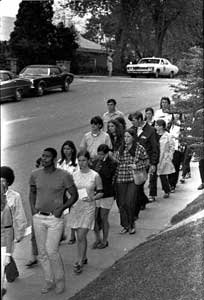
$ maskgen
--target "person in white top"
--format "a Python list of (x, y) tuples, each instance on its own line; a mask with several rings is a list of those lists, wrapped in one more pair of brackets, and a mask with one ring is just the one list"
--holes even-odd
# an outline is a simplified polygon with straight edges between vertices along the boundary
[(125, 119), (125, 117), (124, 113), (116, 109), (116, 105), (117, 103), (115, 99), (108, 99), (107, 101), (107, 105), (108, 111), (104, 113), (102, 118), (104, 123), (104, 127), (106, 131), (107, 127), (108, 120), (109, 121), (115, 119), (118, 117), (123, 117), (121, 118)]
[(97, 156), (97, 150), (99, 146), (99, 145), (104, 144), (108, 145), (110, 149), (112, 149), (112, 145), (111, 140), (109, 134), (108, 134), (102, 130), (103, 128), (103, 121), (101, 117), (99, 116), (94, 116), (90, 121), (91, 127), (91, 131), (87, 133), (85, 133), (80, 144), (80, 150), (84, 149), (88, 151), (90, 153), (91, 159), (92, 160), (96, 158)]
[(160, 119), (164, 120), (166, 124), (166, 128), (169, 132), (170, 127), (171, 127), (173, 116), (174, 115), (170, 113), (170, 102), (171, 104), (169, 97), (162, 97), (160, 103), (160, 109), (155, 112), (154, 119), (156, 121)]
[(112, 75), (113, 67), (113, 63), (112, 52), (110, 52), (107, 57), (107, 62), (108, 76), (111, 77)]
[[(61, 148), (61, 157), (58, 161), (57, 164), (57, 168), (63, 169), (64, 170), (73, 175), (73, 173), (79, 169), (77, 158), (76, 159), (77, 152), (75, 144), (70, 140), (68, 140), (64, 142)], [(69, 217), (68, 213), (68, 209), (64, 211), (64, 229), (63, 233), (62, 240), (66, 240), (67, 232), (66, 233), (67, 227), (67, 220)], [(75, 231), (72, 227), (71, 230), (71, 235), (69, 240), (68, 243), (70, 245), (74, 244), (76, 241)]]

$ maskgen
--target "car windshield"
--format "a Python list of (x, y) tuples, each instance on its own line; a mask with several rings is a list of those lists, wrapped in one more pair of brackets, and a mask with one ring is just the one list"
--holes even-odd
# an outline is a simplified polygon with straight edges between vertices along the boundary
[(159, 61), (161, 60), (157, 59), (153, 59), (149, 58), (151, 59), (142, 59), (137, 63), (142, 64), (159, 64)]
[(35, 67), (33, 68), (29, 67), (25, 69), (21, 74), (26, 75), (48, 75), (48, 70), (50, 69), (46, 68)]

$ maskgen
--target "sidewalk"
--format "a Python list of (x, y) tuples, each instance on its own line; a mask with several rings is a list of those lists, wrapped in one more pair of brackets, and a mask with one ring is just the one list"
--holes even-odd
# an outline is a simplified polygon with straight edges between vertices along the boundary
[[(202, 191), (198, 191), (197, 187), (200, 183), (200, 181), (197, 163), (191, 163), (192, 178), (187, 180), (185, 184), (179, 184), (175, 194), (171, 194), (170, 199), (165, 199), (158, 197), (157, 201), (148, 205), (146, 209), (140, 213), (139, 219), (136, 223), (136, 234), (131, 236), (129, 234), (121, 236), (119, 233), (120, 228), (119, 223), (119, 214), (115, 203), (109, 216), (110, 224), (109, 247), (102, 250), (92, 250), (90, 247), (94, 240), (94, 234), (89, 231), (88, 238), (88, 264), (81, 275), (75, 275), (72, 270), (72, 266), (76, 259), (76, 245), (61, 244), (60, 249), (64, 262), (66, 273), (66, 289), (65, 293), (57, 296), (53, 291), (45, 295), (41, 295), (40, 291), (43, 283), (43, 278), (41, 270), (39, 266), (29, 269), (24, 266), (29, 259), (30, 249), (30, 236), (28, 236), (19, 244), (17, 244), (14, 254), (20, 272), (20, 276), (15, 282), (8, 284), (8, 289), (4, 300), (49, 300), (67, 300), (83, 288), (94, 279), (105, 269), (112, 265), (116, 261), (126, 254), (130, 250), (142, 243), (148, 238), (158, 233), (169, 225), (171, 217), (202, 193)], [(159, 182), (158, 196), (162, 195)]]

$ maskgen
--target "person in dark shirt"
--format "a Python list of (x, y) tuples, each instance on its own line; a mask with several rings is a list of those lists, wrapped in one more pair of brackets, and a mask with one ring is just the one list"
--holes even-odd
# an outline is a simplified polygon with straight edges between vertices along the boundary
[[(93, 245), (93, 249), (102, 249), (108, 246), (108, 240), (109, 227), (108, 216), (114, 201), (114, 189), (113, 182), (117, 166), (117, 162), (109, 155), (110, 148), (105, 144), (101, 144), (97, 149), (98, 157), (97, 159), (93, 161), (92, 168), (97, 172), (98, 172), (102, 180), (103, 188), (103, 198), (96, 201), (96, 212), (95, 227), (94, 229), (96, 237), (96, 240)], [(101, 240), (100, 233), (101, 228), (103, 233), (103, 237)]]

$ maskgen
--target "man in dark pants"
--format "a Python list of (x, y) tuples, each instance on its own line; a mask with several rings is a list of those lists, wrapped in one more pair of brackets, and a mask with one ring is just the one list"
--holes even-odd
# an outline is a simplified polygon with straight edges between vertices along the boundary
[[(154, 128), (144, 121), (142, 112), (137, 111), (134, 113), (130, 114), (128, 118), (132, 123), (132, 127), (135, 131), (137, 141), (144, 147), (147, 152), (148, 155), (150, 160), (149, 175), (150, 173), (150, 194), (151, 200), (152, 198), (154, 202), (156, 195), (157, 197), (157, 182), (156, 167), (158, 163), (159, 159), (159, 145), (157, 135)], [(150, 202), (147, 196), (145, 195), (144, 190), (144, 183), (141, 188), (140, 195), (140, 209), (145, 209), (146, 203)]]

